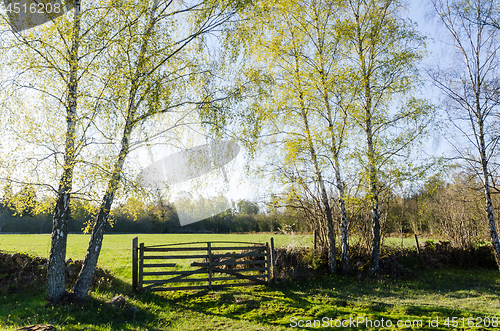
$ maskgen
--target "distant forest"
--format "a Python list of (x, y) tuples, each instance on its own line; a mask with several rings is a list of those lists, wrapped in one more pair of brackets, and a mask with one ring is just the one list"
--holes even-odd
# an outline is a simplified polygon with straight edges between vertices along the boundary
[[(270, 232), (277, 231), (281, 228), (295, 228), (301, 231), (308, 231), (307, 227), (293, 221), (296, 217), (296, 213), (291, 210), (280, 212), (261, 212), (257, 203), (246, 200), (242, 200), (233, 204), (233, 208), (204, 220), (181, 227), (174, 204), (164, 201), (159, 201), (146, 205), (141, 205), (139, 201), (132, 198), (112, 211), (110, 220), (106, 227), (106, 233), (182, 233), (205, 232), (225, 233), (234, 232)], [(52, 233), (52, 213), (55, 203), (53, 199), (37, 200), (36, 191), (31, 187), (27, 186), (16, 193), (12, 193), (11, 186), (6, 186), (0, 205), (0, 233)], [(98, 208), (91, 203), (73, 198), (70, 203), (70, 212), (68, 222), (68, 232), (73, 233), (84, 233), (94, 219)]]
[[(456, 170), (444, 180), (434, 175), (427, 178), (423, 184), (416, 188), (410, 190), (386, 193), (381, 203), (382, 236), (390, 233), (403, 236), (415, 233), (433, 236), (450, 240), (454, 247), (470, 247), (474, 242), (488, 237), (488, 229), (483, 219), (484, 203), (477, 179), (473, 174)], [(204, 220), (184, 226), (180, 225), (174, 204), (164, 201), (145, 204), (133, 198), (129, 199), (113, 209), (105, 233), (183, 233), (212, 232), (216, 233), (253, 232), (279, 232), (283, 233), (310, 232), (316, 229), (320, 211), (315, 201), (297, 201), (289, 200), (285, 206), (278, 200), (265, 203), (257, 203), (246, 200), (234, 202), (232, 208)], [(9, 186), (5, 186), (0, 205), (0, 233), (51, 233), (54, 200), (38, 199), (34, 188), (27, 186), (14, 194)], [(351, 199), (347, 213), (349, 217), (350, 230), (363, 244), (368, 246), (370, 242), (370, 220), (369, 209), (363, 207), (368, 201)], [(70, 205), (70, 215), (67, 229), (72, 233), (83, 233), (85, 229), (91, 227), (98, 207), (88, 201), (72, 199)], [(338, 215), (339, 211), (333, 208), (333, 213)], [(499, 205), (495, 195), (494, 204)]]

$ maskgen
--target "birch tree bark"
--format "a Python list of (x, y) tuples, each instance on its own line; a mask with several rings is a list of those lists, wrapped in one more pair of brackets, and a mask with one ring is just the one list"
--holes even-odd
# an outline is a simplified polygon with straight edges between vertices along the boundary
[[(304, 66), (306, 58), (302, 37), (306, 35), (307, 31), (302, 31), (296, 27), (301, 23), (294, 20), (298, 19), (292, 14), (285, 12), (281, 14), (285, 21), (287, 32), (290, 36), (290, 46), (285, 50), (278, 49), (277, 52), (284, 52), (289, 54), (278, 55), (281, 57), (286, 56), (294, 64), (292, 70), (293, 73), (291, 83), (293, 87), (291, 92), (296, 95), (299, 113), (303, 123), (303, 129), (300, 129), (304, 134), (308, 151), (310, 156), (319, 190), (319, 198), (326, 223), (326, 231), (328, 246), (328, 263), (330, 273), (335, 273), (337, 268), (336, 257), (336, 242), (333, 221), (332, 208), (325, 184), (322, 168), (319, 163), (314, 141), (311, 132), (310, 124), (308, 116), (311, 111), (306, 104), (305, 95), (310, 93), (307, 87), (306, 70)], [(293, 102), (291, 106), (293, 110)]]
[(47, 291), (47, 298), (49, 302), (56, 303), (62, 300), (65, 294), (65, 260), (68, 230), (67, 226), (69, 210), (70, 193), (72, 189), (73, 175), (76, 152), (75, 148), (78, 84), (78, 52), (80, 35), (80, 0), (75, 0), (75, 7), (74, 20), (69, 58), (69, 70), (68, 89), (67, 114), (66, 118), (67, 126), (64, 156), (63, 174), (60, 180), (56, 205), (53, 215), (53, 221), (51, 245), (48, 270)]
[(336, 262), (336, 253), (335, 234), (333, 224), (333, 219), (332, 212), (322, 173), (317, 158), (316, 152), (311, 135), (307, 114), (302, 94), (300, 94), (299, 97), (301, 109), (301, 113), (303, 121), (308, 148), (310, 153), (319, 187), (323, 209), (326, 218), (328, 245), (328, 262), (330, 273), (335, 273), (337, 267)]
[(113, 172), (103, 199), (96, 219), (92, 231), (87, 251), (82, 268), (75, 284), (74, 289), (74, 297), (81, 300), (86, 297), (92, 283), (98, 259), (102, 246), (104, 232), (109, 216), (114, 197), (119, 185), (121, 175), (123, 171), (124, 163), (129, 150), (130, 140), (133, 124), (131, 117), (134, 116), (135, 111), (131, 110), (127, 119), (123, 134), (120, 151), (114, 167)]

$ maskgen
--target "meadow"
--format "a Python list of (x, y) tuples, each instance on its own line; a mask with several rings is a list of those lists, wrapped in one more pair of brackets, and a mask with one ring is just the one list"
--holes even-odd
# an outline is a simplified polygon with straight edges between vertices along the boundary
[[(494, 270), (472, 269), (446, 269), (434, 271), (420, 271), (418, 277), (394, 280), (386, 277), (373, 277), (319, 276), (315, 278), (291, 280), (277, 283), (274, 287), (260, 286), (212, 291), (183, 291), (160, 293), (145, 293), (138, 295), (131, 293), (131, 241), (137, 235), (105, 235), (99, 266), (109, 269), (117, 278), (113, 286), (92, 292), (90, 299), (86, 303), (51, 307), (46, 305), (43, 287), (29, 292), (0, 296), (0, 330), (15, 330), (19, 327), (31, 324), (53, 324), (60, 330), (265, 330), (311, 329), (334, 330), (345, 320), (343, 330), (371, 329), (376, 330), (413, 330), (418, 329), (447, 330), (500, 328), (500, 273)], [(139, 234), (139, 241), (148, 245), (200, 241), (230, 241), (263, 242), (269, 241), (271, 234), (181, 234), (145, 235)], [(47, 257), (50, 249), (50, 235), (0, 235), (0, 251), (18, 252)], [(69, 235), (67, 257), (76, 260), (84, 257), (89, 235)], [(312, 237), (305, 235), (273, 235), (276, 246), (299, 245), (312, 245)], [(134, 314), (126, 309), (114, 308), (104, 302), (119, 294), (124, 295), (130, 304), (138, 308), (140, 313)], [(412, 245), (409, 239), (404, 245)], [(353, 324), (356, 320), (365, 322)]]
[[(131, 250), (133, 237), (138, 237), (139, 243), (143, 242), (146, 246), (187, 242), (226, 241), (257, 242), (265, 243), (270, 241), (271, 236), (274, 237), (276, 246), (297, 245), (312, 245), (312, 238), (308, 235), (295, 235), (291, 236), (285, 235), (255, 234), (137, 234), (111, 234), (105, 236), (99, 262), (100, 266), (109, 270), (121, 280), (127, 283), (131, 283), (131, 263), (132, 255)], [(50, 234), (44, 234), (37, 235), (27, 234), (16, 234), (14, 235), (0, 235), (0, 251), (12, 253), (18, 252), (25, 253), (36, 256), (49, 257), (50, 249)], [(90, 235), (76, 234), (69, 234), (66, 259), (81, 260), (84, 259)]]

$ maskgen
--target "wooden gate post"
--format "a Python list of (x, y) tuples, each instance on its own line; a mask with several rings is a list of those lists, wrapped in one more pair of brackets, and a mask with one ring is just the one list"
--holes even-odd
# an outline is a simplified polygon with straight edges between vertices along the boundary
[(144, 243), (141, 243), (139, 249), (139, 272), (138, 287), (139, 291), (142, 291), (143, 285), (143, 272), (144, 254)]
[(276, 283), (276, 254), (274, 246), (274, 239), (272, 236), (270, 241), (271, 243), (271, 254), (272, 272), (272, 282), (275, 283)]
[(269, 244), (266, 241), (266, 245), (267, 261), (267, 274), (268, 284), (271, 284), (271, 274), (270, 270), (271, 266), (271, 256)]
[(316, 253), (317, 249), (317, 232), (315, 228), (313, 231), (313, 244), (314, 250)]
[(132, 241), (132, 288), (135, 293), (138, 289), (138, 237), (134, 237)]
[(417, 235), (416, 233), (414, 234), (417, 247), (417, 252), (420, 256), (420, 248)]
[(212, 289), (212, 276), (213, 278), (212, 271), (212, 258), (211, 247), (211, 243), (209, 242), (207, 242), (207, 246), (208, 262), (209, 267), (208, 272), (208, 283), (209, 289)]

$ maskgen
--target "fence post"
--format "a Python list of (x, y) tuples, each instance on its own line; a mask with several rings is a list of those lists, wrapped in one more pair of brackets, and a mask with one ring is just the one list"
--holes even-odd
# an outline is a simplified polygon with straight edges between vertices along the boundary
[(209, 242), (207, 242), (208, 263), (209, 267), (208, 274), (208, 283), (209, 289), (212, 289), (212, 260), (211, 247), (211, 243)]
[(271, 254), (272, 272), (272, 279), (273, 283), (276, 283), (276, 258), (275, 254), (276, 254), (274, 246), (274, 239), (272, 236), (270, 241), (271, 243)]
[(139, 273), (138, 286), (139, 290), (142, 290), (143, 286), (143, 269), (144, 251), (144, 243), (142, 243), (140, 244), (139, 253)]
[(417, 247), (417, 253), (420, 254), (420, 248), (417, 235), (416, 233), (414, 234)]
[(266, 246), (267, 260), (267, 275), (268, 283), (270, 286), (271, 282), (271, 274), (270, 270), (271, 266), (271, 255), (270, 250), (269, 243), (266, 242)]
[(132, 287), (134, 292), (137, 292), (138, 288), (138, 237), (134, 237), (132, 241)]

